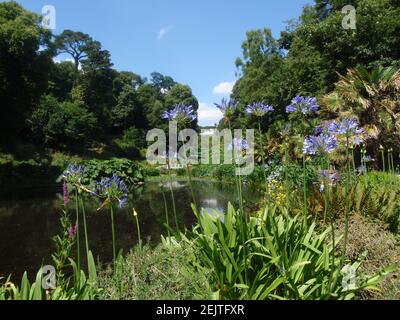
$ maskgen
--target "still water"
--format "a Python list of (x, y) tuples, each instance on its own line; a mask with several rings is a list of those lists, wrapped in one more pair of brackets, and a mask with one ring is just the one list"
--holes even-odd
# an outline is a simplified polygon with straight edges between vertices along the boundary
[[(52, 239), (60, 230), (59, 219), (63, 201), (59, 188), (53, 188), (49, 190), (20, 190), (7, 195), (4, 200), (0, 200), (0, 277), (12, 274), (14, 280), (20, 279), (25, 269), (32, 278), (42, 265), (52, 264), (51, 255), (54, 250)], [(138, 242), (135, 220), (132, 214), (132, 208), (136, 209), (139, 214), (140, 226), (143, 240), (155, 245), (159, 240), (162, 234), (166, 235), (165, 220), (165, 207), (163, 197), (158, 182), (147, 182), (144, 186), (136, 190), (131, 194), (128, 208), (116, 212), (116, 223), (117, 247), (127, 252)], [(96, 259), (102, 262), (109, 262), (112, 258), (111, 224), (110, 215), (108, 210), (97, 212), (99, 201), (87, 199), (85, 203), (88, 219), (88, 229), (90, 246)], [(211, 213), (215, 210), (222, 215), (226, 208), (229, 201), (237, 206), (238, 199), (234, 185), (208, 181), (192, 181), (197, 205)], [(191, 208), (191, 194), (187, 182), (175, 181), (172, 185), (175, 197), (178, 219), (189, 228), (197, 222)], [(256, 204), (259, 199), (259, 194), (256, 189), (248, 187), (243, 190), (244, 198), (248, 206)], [(171, 196), (169, 185), (165, 183), (164, 187), (169, 215), (170, 225), (173, 221), (173, 216)], [(72, 202), (69, 210), (72, 219), (75, 215)]]

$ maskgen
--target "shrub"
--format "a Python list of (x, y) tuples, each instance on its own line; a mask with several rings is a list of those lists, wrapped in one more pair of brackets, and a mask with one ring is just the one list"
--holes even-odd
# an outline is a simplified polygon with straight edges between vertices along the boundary
[[(243, 216), (230, 205), (223, 222), (216, 211), (214, 216), (204, 212), (198, 216), (199, 224), (194, 230), (192, 240), (199, 253), (195, 265), (199, 272), (206, 270), (213, 270), (210, 284), (222, 299), (241, 299), (241, 298), (266, 300), (273, 299), (294, 299), (298, 300), (321, 299), (353, 299), (356, 294), (365, 289), (375, 289), (380, 279), (390, 271), (388, 269), (370, 278), (360, 273), (361, 260), (345, 265), (343, 270), (340, 266), (340, 258), (333, 254), (335, 247), (330, 240), (331, 229), (318, 232), (314, 223), (310, 225), (301, 218), (288, 216), (288, 212), (282, 211), (280, 215), (273, 209), (266, 208), (258, 219), (253, 217), (246, 221)], [(349, 269), (353, 272), (351, 285), (346, 286)]]
[(41, 102), (37, 109), (34, 110), (28, 122), (33, 133), (35, 139), (46, 146), (66, 148), (80, 146), (87, 144), (93, 136), (96, 130), (97, 124), (97, 120), (94, 114), (88, 111), (86, 107), (77, 103), (69, 102), (60, 102), (55, 98), (47, 95)]
[(143, 167), (142, 169), (144, 177), (155, 177), (160, 176), (161, 172), (160, 173), (160, 169), (153, 167)]
[(124, 180), (124, 182), (131, 186), (143, 183), (144, 179), (143, 174), (141, 170), (136, 163), (130, 160), (126, 159), (115, 158), (110, 160), (90, 160), (77, 163), (85, 166), (85, 170), (83, 176), (82, 183), (85, 185), (93, 185), (95, 181), (99, 181), (103, 178), (107, 177), (111, 177), (114, 173)]
[(350, 197), (351, 209), (364, 215), (379, 219), (384, 222), (389, 224), (391, 231), (398, 232), (400, 220), (400, 177), (390, 174), (382, 172), (371, 172), (365, 175), (360, 176), (356, 184), (348, 194), (341, 194), (341, 198)]
[(116, 139), (115, 142), (125, 156), (136, 157), (140, 156), (140, 150), (146, 146), (146, 136), (143, 130), (132, 127), (124, 131), (123, 135), (120, 139)]

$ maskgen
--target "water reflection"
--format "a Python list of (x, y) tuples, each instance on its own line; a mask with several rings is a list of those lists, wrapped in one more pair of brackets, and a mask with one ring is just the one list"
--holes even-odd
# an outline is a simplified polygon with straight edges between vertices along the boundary
[[(24, 270), (29, 271), (31, 278), (42, 264), (52, 264), (51, 254), (54, 250), (51, 238), (57, 234), (60, 228), (59, 223), (60, 211), (63, 201), (61, 195), (54, 190), (46, 190), (41, 194), (35, 194), (33, 198), (28, 191), (14, 193), (12, 200), (0, 201), (0, 277), (12, 273), (16, 278), (21, 277)], [(149, 182), (130, 195), (129, 208), (117, 212), (116, 217), (117, 245), (126, 252), (137, 242), (135, 219), (132, 215), (132, 207), (136, 209), (139, 214), (142, 233), (142, 237), (154, 244), (159, 241), (161, 234), (166, 234), (164, 201), (158, 182)], [(110, 262), (112, 257), (110, 216), (108, 210), (97, 212), (99, 201), (92, 199), (87, 199), (85, 203), (88, 216), (88, 228), (90, 245), (95, 257), (104, 262)], [(238, 206), (238, 201), (234, 186), (225, 184), (205, 181), (194, 181), (193, 186), (197, 204), (210, 214), (220, 216), (223, 220), (223, 214), (229, 201)], [(175, 181), (171, 184), (174, 192), (178, 217), (180, 223), (190, 227), (195, 224), (196, 220), (191, 208), (191, 195), (187, 183)], [(259, 198), (257, 190), (244, 188), (244, 197), (248, 203), (256, 203)], [(164, 187), (170, 219), (173, 222), (173, 216), (171, 196), (168, 183)], [(71, 206), (70, 211), (74, 217), (74, 211)]]

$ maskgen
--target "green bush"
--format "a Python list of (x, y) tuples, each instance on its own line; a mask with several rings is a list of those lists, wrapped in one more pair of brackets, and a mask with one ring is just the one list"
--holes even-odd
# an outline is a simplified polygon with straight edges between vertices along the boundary
[[(200, 273), (206, 270), (213, 270), (210, 285), (220, 298), (233, 300), (246, 298), (259, 300), (282, 299), (309, 300), (318, 299), (352, 299), (364, 289), (373, 290), (379, 282), (391, 269), (386, 270), (372, 277), (360, 274), (359, 270), (362, 260), (347, 264), (341, 269), (340, 258), (334, 254), (335, 247), (330, 239), (331, 229), (318, 232), (315, 223), (309, 224), (299, 217), (290, 217), (287, 211), (277, 212), (273, 209), (266, 208), (260, 217), (253, 217), (246, 221), (242, 214), (236, 210), (230, 205), (227, 213), (222, 221), (217, 211), (214, 215), (204, 212), (198, 216), (199, 224), (194, 230), (192, 240), (188, 240), (189, 245), (194, 245), (198, 254), (197, 258), (194, 262), (194, 266)], [(354, 280), (350, 286), (345, 286), (348, 269), (353, 271), (352, 279)]]
[(126, 156), (132, 157), (136, 158), (140, 156), (140, 150), (146, 147), (146, 135), (144, 131), (133, 127), (126, 130), (121, 138), (115, 140), (116, 145), (121, 149), (122, 153)]
[[(74, 261), (70, 258), (70, 263), (73, 269), (73, 276), (67, 281), (61, 281), (59, 278), (57, 283), (67, 284), (64, 286), (57, 285), (56, 289), (48, 292), (42, 288), (44, 274), (42, 269), (39, 270), (33, 283), (30, 283), (26, 271), (23, 276), (19, 287), (10, 281), (10, 278), (6, 279), (5, 283), (0, 285), (0, 301), (9, 300), (33, 300), (37, 301), (42, 300), (92, 300), (96, 299), (98, 294), (97, 283), (97, 273), (92, 252), (89, 251), (88, 256), (89, 261), (88, 270), (88, 276), (85, 275), (84, 271), (78, 270)], [(74, 279), (74, 285), (69, 286), (69, 280)], [(78, 272), (80, 275), (78, 278)]]
[(51, 96), (45, 96), (42, 100), (39, 106), (33, 112), (28, 122), (32, 131), (34, 138), (39, 142), (47, 146), (61, 148), (81, 147), (87, 144), (95, 134), (97, 126), (97, 120), (94, 114), (88, 111), (86, 107), (77, 103), (69, 102), (60, 102), (55, 98)]
[(342, 195), (343, 199), (349, 196), (352, 210), (374, 218), (377, 218), (389, 224), (391, 231), (398, 232), (400, 223), (400, 176), (382, 172), (370, 172), (370, 173), (360, 176), (357, 183), (352, 189), (350, 193)]
[(153, 167), (143, 167), (142, 169), (144, 177), (155, 177), (160, 176), (161, 172), (160, 173), (160, 169)]
[(124, 182), (131, 186), (143, 183), (144, 179), (143, 173), (136, 163), (127, 159), (123, 159), (115, 158), (110, 160), (92, 160), (79, 162), (78, 164), (83, 165), (85, 169), (83, 176), (82, 183), (85, 185), (93, 185), (96, 181), (100, 181), (101, 179), (107, 177), (111, 177), (114, 173), (124, 180)]

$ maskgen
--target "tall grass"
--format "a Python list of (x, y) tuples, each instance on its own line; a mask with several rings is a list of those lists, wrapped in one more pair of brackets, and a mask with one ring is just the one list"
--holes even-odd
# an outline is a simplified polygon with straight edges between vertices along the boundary
[[(261, 217), (252, 217), (246, 225), (241, 218), (241, 213), (229, 205), (227, 213), (222, 221), (217, 215), (211, 215), (205, 212), (198, 216), (199, 224), (194, 230), (191, 240), (198, 251), (196, 265), (199, 271), (212, 270), (211, 285), (220, 299), (295, 299), (299, 300), (320, 299), (352, 299), (362, 290), (375, 290), (378, 283), (390, 270), (385, 270), (378, 274), (368, 277), (358, 272), (362, 261), (347, 264), (341, 269), (341, 258), (334, 255), (335, 247), (329, 239), (330, 228), (318, 231), (315, 223), (305, 223), (303, 218), (299, 216), (293, 217), (284, 209), (266, 207), (262, 212)], [(347, 287), (343, 285), (347, 275), (341, 271), (346, 269), (355, 270), (352, 285)], [(331, 279), (336, 277), (339, 281), (335, 282)], [(246, 237), (245, 245), (241, 240)]]

